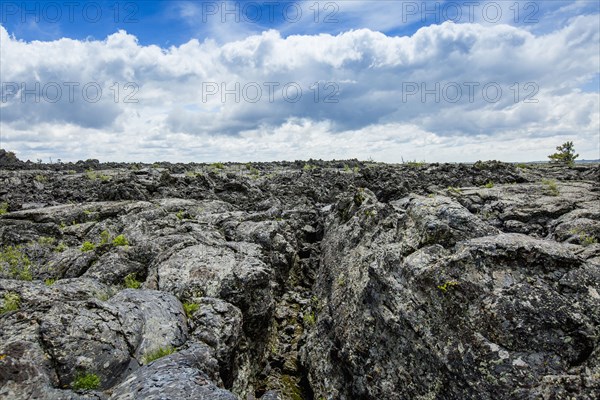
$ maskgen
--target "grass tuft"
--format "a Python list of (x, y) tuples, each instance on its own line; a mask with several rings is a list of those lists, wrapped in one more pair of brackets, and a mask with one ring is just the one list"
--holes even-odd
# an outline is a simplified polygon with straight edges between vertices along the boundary
[(100, 388), (100, 378), (95, 374), (89, 373), (85, 373), (87, 374), (82, 374), (78, 375), (72, 383), (71, 386), (74, 390), (92, 390)]
[(196, 303), (189, 303), (185, 302), (184, 304), (183, 302), (183, 308), (186, 314), (187, 318), (192, 318), (193, 313), (197, 311), (199, 309), (199, 305)]
[(91, 242), (87, 241), (85, 241), (82, 245), (80, 249), (83, 252), (93, 251), (95, 248), (95, 244)]
[(124, 281), (126, 288), (133, 289), (139, 289), (141, 286), (141, 282), (138, 281), (135, 273), (129, 273), (124, 279)]
[(114, 246), (126, 246), (129, 244), (128, 241), (125, 236), (121, 234), (114, 238), (112, 242)]
[(142, 362), (143, 364), (147, 364), (153, 361), (176, 352), (176, 349), (170, 346), (166, 347), (161, 347), (157, 349), (153, 350), (149, 352), (143, 357)]
[(20, 308), (21, 300), (19, 294), (13, 292), (9, 292), (4, 294), (4, 306), (0, 310), (0, 314), (2, 314), (11, 311), (15, 311), (19, 309)]

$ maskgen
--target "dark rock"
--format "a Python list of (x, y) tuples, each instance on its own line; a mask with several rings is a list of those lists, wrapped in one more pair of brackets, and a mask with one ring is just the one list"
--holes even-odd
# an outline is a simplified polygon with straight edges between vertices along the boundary
[[(518, 167), (500, 162), (479, 162), (472, 165), (412, 163), (389, 165), (351, 160), (209, 165), (172, 163), (142, 164), (100, 163), (97, 159), (65, 164), (23, 163), (0, 151), (0, 397), (10, 399), (400, 399), (597, 399), (600, 383), (600, 198), (598, 165)], [(89, 377), (88, 388), (72, 388), (85, 373)]]
[(211, 380), (210, 376), (214, 375), (217, 365), (212, 353), (206, 345), (195, 344), (186, 349), (155, 361), (139, 369), (128, 377), (125, 381), (113, 389), (110, 400), (124, 400), (128, 399), (151, 400), (167, 399), (172, 400), (186, 400), (190, 399), (207, 400), (237, 400), (236, 396), (229, 392), (216, 386)]

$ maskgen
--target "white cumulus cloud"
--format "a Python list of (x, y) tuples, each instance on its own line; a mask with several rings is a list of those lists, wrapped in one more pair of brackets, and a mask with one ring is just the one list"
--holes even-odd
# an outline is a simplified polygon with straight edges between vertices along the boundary
[(585, 89), (598, 78), (600, 43), (598, 14), (573, 17), (563, 27), (542, 33), (506, 24), (454, 23), (446, 22), (421, 28), (410, 36), (394, 36), (368, 29), (349, 30), (338, 34), (308, 34), (283, 36), (278, 30), (269, 30), (225, 43), (195, 40), (168, 48), (141, 45), (134, 36), (121, 30), (102, 40), (83, 41), (70, 39), (24, 42), (0, 27), (2, 145), (27, 158), (73, 159), (94, 157), (106, 160), (269, 160), (273, 159), (371, 157), (378, 160), (423, 159), (430, 161), (470, 161), (493, 158), (509, 160), (543, 159), (560, 141), (573, 140), (583, 158), (598, 158), (599, 92)]

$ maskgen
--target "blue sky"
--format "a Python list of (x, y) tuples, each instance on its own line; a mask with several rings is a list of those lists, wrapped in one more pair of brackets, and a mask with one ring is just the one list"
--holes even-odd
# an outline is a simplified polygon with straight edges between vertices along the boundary
[(232, 30), (257, 33), (270, 29), (281, 30), (284, 35), (326, 33), (337, 34), (352, 29), (366, 28), (379, 31), (389, 35), (411, 35), (420, 28), (448, 20), (464, 22), (496, 23), (496, 20), (536, 32), (546, 32), (564, 24), (571, 17), (585, 13), (598, 13), (599, 5), (598, 1), (526, 1), (522, 0), (478, 1), (400, 1), (396, 0), (360, 1), (351, 0), (294, 2), (290, 1), (181, 1), (175, 0), (145, 1), (51, 1), (5, 1), (0, 8), (0, 23), (11, 33), (24, 40), (53, 40), (65, 37), (82, 40), (96, 39), (101, 40), (121, 29), (137, 37), (140, 44), (166, 46), (184, 44), (192, 38), (202, 40), (209, 38), (220, 39), (214, 32), (214, 25), (236, 26)]
[[(112, 1), (4, 1), (0, 7), (0, 95), (0, 131), (3, 145), (26, 158), (60, 159), (97, 158), (105, 160), (237, 161), (352, 157), (392, 162), (409, 159), (433, 161), (474, 161), (481, 158), (514, 161), (542, 159), (563, 141), (572, 140), (583, 158), (600, 158), (600, 1), (304, 1), (295, 2), (227, 1)], [(92, 94), (100, 89), (98, 100)]]

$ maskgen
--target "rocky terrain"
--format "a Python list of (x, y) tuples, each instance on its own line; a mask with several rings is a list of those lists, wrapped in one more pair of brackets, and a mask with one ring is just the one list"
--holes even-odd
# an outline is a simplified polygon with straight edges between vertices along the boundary
[(600, 391), (600, 174), (599, 165), (516, 165), (490, 162), (471, 164), (384, 164), (351, 160), (237, 164), (103, 164), (94, 160), (65, 164), (24, 163), (0, 149), (0, 399), (316, 399), (598, 399)]

